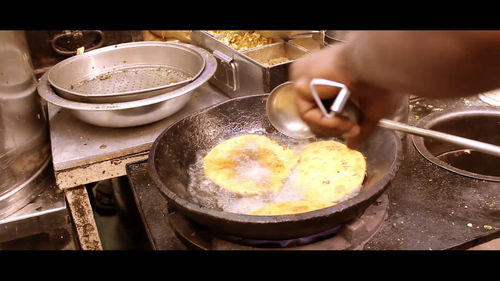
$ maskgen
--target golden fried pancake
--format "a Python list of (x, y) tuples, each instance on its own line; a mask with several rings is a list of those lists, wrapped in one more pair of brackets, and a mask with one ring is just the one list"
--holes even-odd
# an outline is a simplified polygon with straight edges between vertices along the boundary
[(288, 201), (269, 204), (251, 213), (251, 215), (266, 215), (270, 216), (275, 215), (283, 215), (290, 214), (303, 213), (325, 208), (333, 204), (326, 202), (322, 202), (308, 201), (302, 200), (304, 201)]
[(271, 192), (277, 192), (283, 187), (283, 182), (289, 175), (292, 168), (297, 164), (298, 156), (293, 151), (262, 135), (242, 135), (225, 140), (217, 145), (203, 158), (204, 164), (204, 172), (206, 176), (221, 187), (231, 192), (243, 195), (259, 195)]
[(294, 170), (293, 181), (293, 186), (302, 190), (304, 196), (302, 200), (298, 201), (290, 201), (274, 203), (267, 205), (251, 213), (253, 215), (280, 215), (302, 213), (325, 208), (336, 204), (341, 201), (356, 195), (359, 191), (365, 176), (366, 166), (366, 162), (364, 157), (360, 152), (350, 149), (342, 143), (334, 141), (322, 141), (309, 144), (301, 151), (298, 167)]
[(345, 145), (336, 141), (321, 141), (308, 144), (301, 152), (299, 164), (297, 168), (297, 175), (295, 184), (304, 190), (305, 194), (304, 200), (322, 202), (329, 202), (333, 205), (341, 201), (349, 198), (357, 194), (360, 189), (365, 176), (366, 168), (366, 162), (364, 157), (360, 152), (350, 149)]

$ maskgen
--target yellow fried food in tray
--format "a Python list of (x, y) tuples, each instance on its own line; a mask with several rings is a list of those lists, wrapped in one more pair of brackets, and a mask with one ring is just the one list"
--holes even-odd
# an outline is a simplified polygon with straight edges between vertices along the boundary
[(331, 206), (358, 194), (364, 180), (366, 168), (366, 162), (363, 155), (358, 151), (350, 149), (342, 143), (334, 141), (320, 141), (309, 144), (301, 151), (299, 163), (293, 173), (297, 173), (293, 178), (292, 186), (302, 189), (305, 197), (299, 201), (291, 201), (272, 203), (252, 212), (252, 215), (280, 215), (300, 213), (317, 210)]
[(241, 51), (257, 47), (259, 47), (273, 43), (273, 40), (256, 32), (250, 31), (240, 32), (229, 33), (218, 39), (226, 45), (236, 50)]
[(290, 175), (292, 169), (297, 163), (298, 159), (298, 155), (291, 150), (264, 136), (248, 134), (231, 138), (220, 143), (216, 146), (203, 158), (204, 164), (204, 172), (206, 176), (218, 185), (228, 191), (242, 195), (260, 195), (272, 192), (279, 192), (283, 185), (283, 181)]

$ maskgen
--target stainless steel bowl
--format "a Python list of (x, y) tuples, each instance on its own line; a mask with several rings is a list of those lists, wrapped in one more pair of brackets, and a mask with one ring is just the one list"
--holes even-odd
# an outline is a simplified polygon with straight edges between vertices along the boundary
[(182, 108), (191, 98), (195, 90), (210, 79), (214, 75), (217, 65), (215, 58), (207, 51), (201, 48), (187, 44), (186, 47), (200, 54), (205, 59), (205, 66), (203, 70), (197, 78), (188, 84), (177, 89), (166, 93), (143, 99), (131, 101), (114, 103), (87, 103), (69, 100), (59, 96), (53, 90), (48, 80), (48, 73), (44, 74), (41, 79), (38, 86), (38, 92), (40, 96), (48, 102), (69, 110), (78, 119), (91, 124), (104, 127), (130, 127), (148, 124), (162, 119), (173, 114)]
[(180, 43), (140, 41), (114, 45), (101, 48), (63, 60), (51, 68), (48, 72), (48, 80), (58, 95), (69, 100), (100, 103), (129, 101), (151, 97), (177, 89), (196, 79), (202, 72), (205, 67), (205, 61), (202, 55), (185, 44)]

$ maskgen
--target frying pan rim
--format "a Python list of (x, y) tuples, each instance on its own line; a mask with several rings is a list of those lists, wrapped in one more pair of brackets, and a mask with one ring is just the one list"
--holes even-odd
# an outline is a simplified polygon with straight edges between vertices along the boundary
[(250, 224), (269, 224), (305, 221), (338, 213), (344, 210), (362, 203), (369, 199), (377, 193), (382, 193), (398, 171), (401, 164), (403, 150), (401, 141), (396, 132), (381, 128), (377, 128), (377, 130), (386, 130), (392, 137), (395, 143), (396, 157), (389, 166), (391, 170), (380, 178), (375, 184), (377, 186), (371, 188), (367, 191), (335, 205), (325, 208), (304, 213), (272, 216), (258, 216), (220, 211), (208, 208), (202, 207), (179, 196), (168, 188), (160, 179), (156, 168), (154, 164), (157, 147), (165, 135), (172, 127), (188, 118), (191, 118), (207, 112), (223, 104), (238, 100), (257, 97), (265, 98), (270, 94), (264, 93), (238, 97), (223, 101), (206, 108), (201, 111), (185, 117), (168, 126), (156, 139), (151, 148), (148, 159), (148, 172), (156, 186), (160, 191), (163, 196), (186, 209), (190, 212), (203, 215), (208, 215), (214, 218), (232, 222)]

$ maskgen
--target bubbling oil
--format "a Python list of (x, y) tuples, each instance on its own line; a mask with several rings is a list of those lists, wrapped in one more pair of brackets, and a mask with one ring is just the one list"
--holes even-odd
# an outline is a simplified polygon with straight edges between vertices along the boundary
[[(284, 182), (283, 186), (279, 192), (271, 192), (259, 195), (242, 195), (230, 192), (222, 188), (205, 176), (203, 157), (208, 154), (210, 149), (198, 151), (196, 155), (196, 161), (188, 167), (188, 175), (190, 180), (187, 189), (192, 198), (193, 202), (198, 204), (203, 207), (232, 213), (245, 214), (249, 214), (269, 204), (288, 201), (298, 201), (303, 199), (305, 195), (303, 189), (297, 185), (295, 180), (298, 175), (296, 171), (296, 167), (292, 169), (291, 173)], [(235, 175), (243, 179), (247, 179), (259, 183), (265, 182), (270, 176), (272, 172), (271, 170), (250, 157), (240, 156), (235, 160), (237, 174)], [(302, 149), (307, 145), (317, 140), (314, 139), (301, 140), (289, 138), (280, 134), (260, 133), (299, 154)], [(237, 135), (221, 137), (214, 143), (219, 143), (229, 138), (244, 134), (255, 134), (260, 132), (242, 132)], [(243, 148), (250, 153), (257, 150), (257, 146), (250, 144)], [(335, 138), (329, 140), (341, 141)]]

